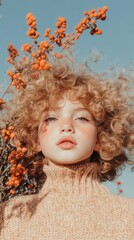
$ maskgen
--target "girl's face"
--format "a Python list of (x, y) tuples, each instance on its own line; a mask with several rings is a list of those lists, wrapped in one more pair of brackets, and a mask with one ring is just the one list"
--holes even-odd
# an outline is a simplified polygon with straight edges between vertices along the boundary
[(50, 110), (44, 113), (44, 118), (41, 119), (39, 126), (38, 134), (39, 140), (39, 148), (47, 159), (49, 164), (50, 165), (54, 164), (59, 165), (80, 163), (82, 161), (86, 161), (92, 154), (94, 150), (97, 150), (97, 129), (94, 121), (89, 111), (78, 101), (73, 102), (64, 97), (62, 100), (58, 101), (54, 110)]

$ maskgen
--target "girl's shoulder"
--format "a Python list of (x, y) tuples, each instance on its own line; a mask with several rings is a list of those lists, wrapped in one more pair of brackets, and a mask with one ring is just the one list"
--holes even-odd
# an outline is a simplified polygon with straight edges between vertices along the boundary
[(115, 212), (120, 215), (120, 216), (129, 218), (129, 217), (134, 220), (134, 199), (132, 198), (130, 198), (118, 195), (113, 195), (111, 194), (109, 201), (109, 208), (114, 209), (114, 213)]
[(118, 195), (111, 195), (111, 199), (118, 204), (122, 205), (126, 207), (126, 204), (128, 207), (132, 207), (134, 210), (134, 198), (130, 198)]
[(30, 195), (26, 195), (16, 196), (4, 202), (0, 203), (0, 217), (1, 221), (3, 219), (5, 220), (6, 219), (10, 220), (9, 219), (17, 216), (21, 214), (22, 215), (26, 213), (28, 209), (28, 206), (31, 204), (29, 203), (34, 201), (33, 200), (37, 194), (32, 194)]

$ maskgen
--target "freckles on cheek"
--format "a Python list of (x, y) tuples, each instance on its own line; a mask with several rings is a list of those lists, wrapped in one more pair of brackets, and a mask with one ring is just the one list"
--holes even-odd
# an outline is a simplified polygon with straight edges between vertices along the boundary
[(51, 127), (50, 129), (50, 127), (46, 127), (46, 135), (49, 134), (53, 134), (55, 128)]
[(53, 138), (54, 134), (54, 130), (51, 126), (51, 128), (47, 126), (45, 129), (45, 131), (44, 131), (42, 136), (45, 141), (47, 141), (51, 142)]

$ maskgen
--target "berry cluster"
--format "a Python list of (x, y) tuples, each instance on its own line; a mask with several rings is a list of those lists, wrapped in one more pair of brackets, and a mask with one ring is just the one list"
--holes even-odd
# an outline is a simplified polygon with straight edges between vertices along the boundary
[(16, 57), (19, 56), (17, 49), (16, 50), (12, 44), (9, 44), (8, 49), (9, 55), (7, 61), (11, 64), (13, 64)]
[(28, 29), (27, 34), (30, 38), (35, 39), (39, 37), (39, 33), (37, 32), (37, 28), (36, 19), (33, 15), (32, 13), (28, 13), (26, 17), (27, 23), (27, 25), (31, 28)]
[(82, 19), (82, 21), (77, 25), (75, 29), (77, 34), (76, 36), (77, 40), (83, 32), (84, 30), (89, 29), (90, 29), (90, 34), (92, 35), (97, 34), (95, 35), (100, 35), (102, 34), (102, 30), (100, 30), (97, 26), (97, 20), (103, 20), (103, 22), (106, 18), (106, 12), (108, 11), (108, 7), (106, 6), (102, 7), (104, 8), (98, 8), (98, 9), (96, 12), (95, 9), (91, 9), (89, 12), (87, 11), (84, 12), (84, 14), (86, 17)]
[(16, 137), (14, 136), (16, 135), (14, 131), (13, 132), (14, 127), (12, 126), (8, 126), (6, 130), (5, 128), (1, 130), (2, 135), (4, 139), (4, 140), (8, 140), (10, 138)]
[[(30, 67), (34, 70), (51, 70), (51, 65), (49, 62), (49, 56), (57, 57), (58, 58), (62, 58), (62, 50), (66, 49), (70, 48), (70, 46), (74, 45), (76, 40), (78, 40), (80, 36), (85, 30), (89, 29), (90, 35), (102, 35), (102, 30), (98, 28), (97, 23), (98, 20), (106, 20), (106, 13), (109, 7), (105, 6), (102, 8), (98, 8), (98, 10), (92, 9), (89, 11), (85, 11), (83, 15), (87, 16), (83, 18), (79, 24), (75, 27), (75, 31), (70, 34), (66, 32), (67, 26), (67, 22), (66, 18), (62, 17), (58, 17), (56, 24), (56, 29), (53, 33), (50, 28), (47, 28), (44, 33), (45, 40), (38, 43), (37, 40), (40, 34), (37, 31), (37, 26), (36, 19), (31, 12), (26, 15), (26, 22), (29, 28), (27, 32), (28, 37), (30, 37), (34, 41), (32, 45), (28, 43), (23, 44), (21, 48), (22, 52), (25, 52), (29, 54), (29, 56), (23, 56), (20, 62), (15, 60), (18, 55), (19, 55), (17, 50), (16, 50), (11, 43), (8, 48), (9, 53), (8, 62), (14, 66), (15, 71), (8, 71), (8, 74), (12, 82), (12, 85), (19, 89), (26, 86), (22, 79), (22, 73), (29, 70)], [(56, 44), (61, 50), (61, 51), (57, 53), (53, 50)], [(29, 61), (30, 58), (30, 63)]]
[(11, 81), (11, 85), (16, 87), (17, 89), (21, 89), (20, 88), (25, 86), (24, 80), (23, 82), (22, 79), (22, 70), (18, 71), (18, 70), (14, 72), (10, 70), (7, 72), (7, 73), (9, 77), (12, 82)]

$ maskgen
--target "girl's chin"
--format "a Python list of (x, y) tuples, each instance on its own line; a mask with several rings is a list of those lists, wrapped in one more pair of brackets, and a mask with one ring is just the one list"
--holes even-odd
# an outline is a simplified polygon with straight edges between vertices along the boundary
[(60, 161), (62, 162), (58, 161), (53, 161), (49, 159), (47, 159), (48, 165), (52, 166), (55, 165), (60, 166), (64, 166), (76, 164), (80, 164), (84, 163), (82, 164), (87, 163), (89, 162), (89, 158), (87, 159), (75, 161)]

